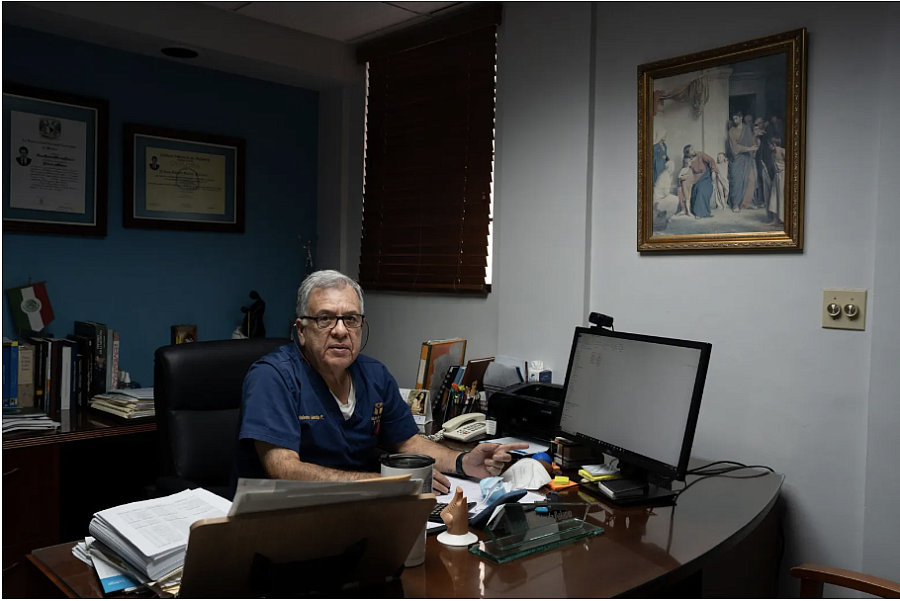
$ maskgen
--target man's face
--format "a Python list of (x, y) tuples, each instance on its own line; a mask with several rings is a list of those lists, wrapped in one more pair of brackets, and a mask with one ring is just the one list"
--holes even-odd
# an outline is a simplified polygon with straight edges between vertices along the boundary
[(753, 116), (748, 114), (744, 118), (744, 122), (749, 125), (752, 124), (753, 120)]
[[(359, 353), (362, 328), (348, 329), (342, 320), (338, 320), (332, 329), (319, 329), (314, 320), (306, 320), (305, 326), (298, 318), (299, 339), (307, 359), (315, 369), (321, 373), (338, 373), (348, 368), (355, 360)], [(360, 313), (359, 297), (350, 285), (338, 288), (322, 288), (314, 289), (310, 296), (306, 314), (312, 317), (325, 315), (341, 316), (353, 313)]]
[(687, 154), (688, 157), (694, 157), (696, 156), (696, 152), (693, 146), (692, 145), (688, 147)]
[(732, 121), (735, 126), (740, 125), (741, 121), (741, 116), (736, 114), (737, 115), (733, 115), (732, 120)]
[(19, 150), (21, 158), (22, 157), (26, 157), (28, 154), (28, 150), (23, 148)]

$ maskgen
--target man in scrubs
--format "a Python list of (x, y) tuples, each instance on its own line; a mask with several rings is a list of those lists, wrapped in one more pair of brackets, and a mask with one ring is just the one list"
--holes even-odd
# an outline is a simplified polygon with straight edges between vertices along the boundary
[(238, 477), (322, 481), (345, 481), (380, 477), (377, 447), (391, 452), (425, 454), (435, 458), (434, 487), (437, 494), (449, 492), (449, 481), (441, 472), (478, 479), (498, 475), (511, 459), (509, 451), (528, 447), (524, 444), (479, 444), (470, 452), (453, 451), (420, 436), (409, 408), (400, 395), (396, 381), (381, 362), (359, 354), (364, 320), (363, 292), (355, 280), (331, 270), (311, 273), (299, 288), (294, 344), (284, 345), (252, 365), (244, 381), (240, 432), (231, 492), (233, 496)]

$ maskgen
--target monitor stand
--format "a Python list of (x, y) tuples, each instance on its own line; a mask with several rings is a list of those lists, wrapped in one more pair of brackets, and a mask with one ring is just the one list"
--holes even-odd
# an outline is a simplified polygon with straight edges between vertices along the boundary
[(580, 486), (587, 491), (597, 495), (606, 502), (620, 507), (643, 506), (670, 506), (675, 504), (676, 493), (671, 488), (671, 481), (651, 474), (645, 469), (619, 460), (619, 471), (623, 479), (635, 482), (644, 483), (644, 490), (642, 494), (620, 498), (614, 498), (610, 496), (596, 483), (581, 483)]

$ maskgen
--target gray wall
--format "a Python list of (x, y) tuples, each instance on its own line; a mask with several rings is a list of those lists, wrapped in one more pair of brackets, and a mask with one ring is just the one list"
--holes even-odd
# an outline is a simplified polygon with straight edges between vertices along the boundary
[(874, 294), (870, 305), (877, 328), (873, 329), (872, 337), (866, 458), (865, 523), (863, 545), (863, 571), (900, 581), (900, 561), (898, 557), (898, 542), (900, 531), (897, 502), (900, 497), (900, 468), (896, 465), (900, 455), (900, 322), (897, 316), (900, 309), (900, 230), (895, 225), (900, 222), (900, 204), (897, 193), (896, 142), (900, 137), (900, 85), (897, 66), (900, 62), (900, 12), (894, 4), (883, 20), (884, 31), (894, 33), (880, 37), (885, 49), (882, 58), (880, 130), (881, 147), (879, 164), (874, 265)]
[[(588, 310), (611, 313), (622, 330), (711, 341), (715, 347), (695, 441), (695, 455), (769, 465), (785, 475), (787, 549), (783, 568), (805, 561), (830, 564), (900, 580), (895, 540), (900, 524), (891, 504), (900, 491), (893, 461), (900, 453), (897, 314), (900, 310), (900, 241), (892, 217), (899, 219), (891, 142), (898, 139), (897, 43), (888, 33), (897, 30), (897, 5), (822, 5), (815, 10), (787, 3), (759, 7), (706, 2), (702, 16), (686, 13), (679, 5), (598, 3), (593, 30), (591, 4), (507, 3), (499, 35), (494, 292), (485, 300), (391, 294), (368, 294), (367, 311), (374, 324), (367, 352), (386, 363), (402, 385), (412, 383), (420, 341), (430, 337), (467, 336), (470, 357), (502, 353), (543, 360), (553, 368), (555, 382), (563, 381), (573, 327), (584, 322)], [(636, 251), (636, 68), (639, 64), (798, 28), (807, 27), (810, 36), (806, 180), (805, 251), (801, 254), (746, 255), (640, 256)], [(824, 330), (820, 318), (822, 288), (853, 287), (869, 289), (869, 321), (865, 332)], [(785, 576), (783, 593), (796, 597), (796, 584)], [(346, 239), (359, 238), (358, 225), (351, 224)]]
[[(714, 346), (694, 448), (696, 456), (766, 464), (785, 474), (787, 566), (806, 561), (861, 570), (868, 496), (866, 486), (884, 493), (890, 480), (896, 493), (896, 473), (888, 464), (896, 455), (897, 436), (869, 450), (867, 471), (867, 442), (870, 379), (897, 378), (887, 364), (896, 365), (896, 337), (880, 330), (892, 327), (886, 311), (898, 309), (898, 295), (886, 299), (880, 285), (895, 286), (898, 255), (894, 227), (876, 237), (876, 222), (889, 223), (878, 214), (897, 209), (886, 205), (886, 184), (879, 177), (884, 127), (897, 129), (896, 98), (883, 83), (895, 69), (884, 52), (888, 34), (881, 8), (829, 4), (812, 11), (801, 5), (777, 4), (755, 12), (742, 6), (720, 3), (705, 5), (702, 20), (672, 5), (604, 6), (598, 22), (598, 57), (597, 136), (593, 260), (601, 277), (592, 285), (592, 302), (614, 315), (622, 329), (709, 340)], [(800, 27), (807, 27), (810, 36), (808, 72), (805, 249), (802, 255), (641, 256), (634, 252), (636, 215), (636, 65)], [(865, 333), (822, 329), (820, 312), (823, 287), (868, 288), (878, 312), (870, 314)], [(871, 562), (881, 576), (900, 579), (895, 561), (891, 572)], [(897, 530), (897, 518), (884, 512), (877, 520)], [(896, 411), (896, 391), (892, 403), (879, 395), (885, 413)], [(898, 389), (885, 380), (884, 398)], [(883, 264), (875, 278), (876, 247)]]

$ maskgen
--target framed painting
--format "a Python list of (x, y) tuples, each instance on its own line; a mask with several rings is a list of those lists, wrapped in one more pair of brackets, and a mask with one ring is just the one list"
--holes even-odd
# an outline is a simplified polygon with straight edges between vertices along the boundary
[(46, 233), (72, 235), (105, 236), (107, 228), (108, 134), (108, 101), (8, 82), (3, 82), (3, 138), (7, 154), (3, 164), (3, 232)]
[(803, 241), (807, 30), (802, 29), (716, 49), (638, 66), (638, 252), (745, 251), (802, 251)]
[(123, 227), (220, 232), (244, 232), (245, 209), (245, 143), (244, 139), (133, 124), (124, 124), (125, 158)]

